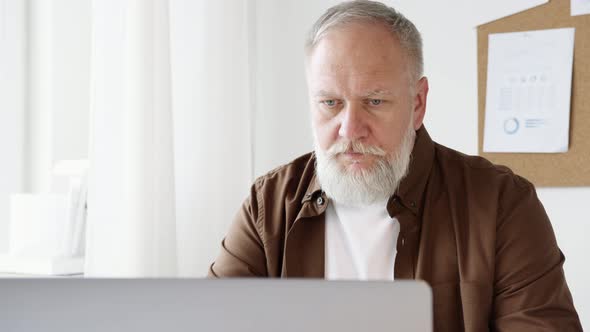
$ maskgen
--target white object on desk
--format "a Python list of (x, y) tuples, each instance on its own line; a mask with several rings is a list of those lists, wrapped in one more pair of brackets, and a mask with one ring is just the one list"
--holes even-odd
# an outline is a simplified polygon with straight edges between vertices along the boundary
[(69, 189), (67, 193), (27, 194), (19, 194), (11, 195), (11, 209), (9, 250), (7, 254), (0, 256), (0, 272), (27, 273), (47, 275), (78, 274), (83, 272), (83, 260), (85, 240), (86, 200), (87, 195), (86, 174), (88, 167), (88, 162), (83, 160), (57, 162), (52, 173), (56, 176), (67, 176), (69, 180)]
[(89, 165), (87, 160), (65, 160), (56, 163), (53, 172), (55, 176), (65, 176), (69, 178), (68, 202), (68, 211), (67, 220), (64, 228), (62, 228), (63, 232), (63, 236), (62, 249), (65, 254), (75, 256), (84, 254), (84, 245), (86, 213), (87, 191), (87, 177), (86, 175)]
[(68, 199), (67, 195), (52, 194), (16, 194), (11, 196), (11, 214), (9, 248), (9, 253), (16, 256), (21, 255), (44, 256), (50, 257), (71, 255), (72, 253), (64, 251), (63, 243), (68, 240), (64, 238), (64, 232), (68, 219)]

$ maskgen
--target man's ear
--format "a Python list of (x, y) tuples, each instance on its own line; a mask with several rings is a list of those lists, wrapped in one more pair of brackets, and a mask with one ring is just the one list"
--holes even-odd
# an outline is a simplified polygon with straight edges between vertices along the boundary
[(414, 107), (413, 111), (414, 119), (414, 129), (418, 130), (422, 125), (425, 114), (427, 101), (427, 97), (429, 89), (428, 80), (426, 77), (422, 77), (417, 83), (415, 89), (415, 93), (413, 97), (414, 98), (413, 103)]

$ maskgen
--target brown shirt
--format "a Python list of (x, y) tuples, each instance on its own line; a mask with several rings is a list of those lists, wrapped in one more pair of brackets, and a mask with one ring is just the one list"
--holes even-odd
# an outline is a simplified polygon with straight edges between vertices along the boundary
[[(480, 157), (465, 155), (433, 142), (423, 126), (417, 133), (409, 173), (387, 204), (388, 213), (399, 220), (400, 226), (394, 272), (394, 279), (422, 279), (429, 283), (433, 292), (435, 331), (582, 331), (563, 272), (564, 257), (557, 245), (550, 222), (532, 184), (503, 166), (497, 166)], [(315, 157), (310, 153), (272, 171), (256, 180), (251, 189), (251, 195), (243, 204), (222, 244), (221, 252), (209, 270), (209, 277), (287, 277), (324, 278), (325, 211), (330, 200), (321, 189), (315, 175)]]

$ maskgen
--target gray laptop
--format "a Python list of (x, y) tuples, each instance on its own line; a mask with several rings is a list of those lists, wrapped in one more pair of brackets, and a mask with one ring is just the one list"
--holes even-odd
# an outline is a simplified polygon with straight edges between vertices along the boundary
[(207, 280), (199, 279), (0, 279), (0, 331), (52, 332), (87, 331), (134, 331), (149, 332), (153, 331), (264, 332), (294, 332), (411, 331), (424, 332), (432, 330), (432, 302), (430, 289), (426, 283), (413, 281), (375, 282), (309, 280), (244, 279)]

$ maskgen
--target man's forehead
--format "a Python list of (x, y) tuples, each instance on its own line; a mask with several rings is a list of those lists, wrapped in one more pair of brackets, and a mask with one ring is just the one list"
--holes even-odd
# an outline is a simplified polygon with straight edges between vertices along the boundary
[(391, 80), (395, 80), (397, 76), (401, 75), (405, 72), (405, 68), (402, 64), (398, 65), (393, 64), (381, 65), (352, 65), (334, 67), (326, 66), (317, 66), (309, 68), (308, 67), (307, 74), (317, 80), (328, 82), (335, 80), (343, 80), (352, 79), (364, 81), (382, 81), (386, 82)]
[(403, 53), (393, 47), (382, 47), (370, 49), (362, 45), (354, 47), (338, 47), (338, 45), (326, 45), (320, 44), (317, 49), (309, 55), (306, 63), (309, 69), (320, 74), (357, 71), (355, 72), (368, 72), (378, 70), (391, 70), (397, 67), (404, 67), (406, 63)]
[(342, 80), (354, 79), (364, 81), (380, 81), (387, 82), (396, 81), (400, 78), (406, 78), (407, 70), (406, 61), (399, 54), (393, 55), (389, 52), (384, 52), (381, 50), (375, 50), (372, 52), (366, 50), (334, 49), (327, 50), (317, 49), (314, 53), (310, 55), (306, 64), (306, 70), (307, 74), (310, 79), (328, 82), (335, 80), (344, 81)]
[(383, 70), (377, 70), (379, 71), (343, 73), (345, 72), (329, 73), (312, 73), (308, 78), (308, 83), (310, 91), (313, 95), (330, 95), (353, 94), (358, 96), (395, 95), (400, 86), (407, 82), (407, 77), (401, 73)]

